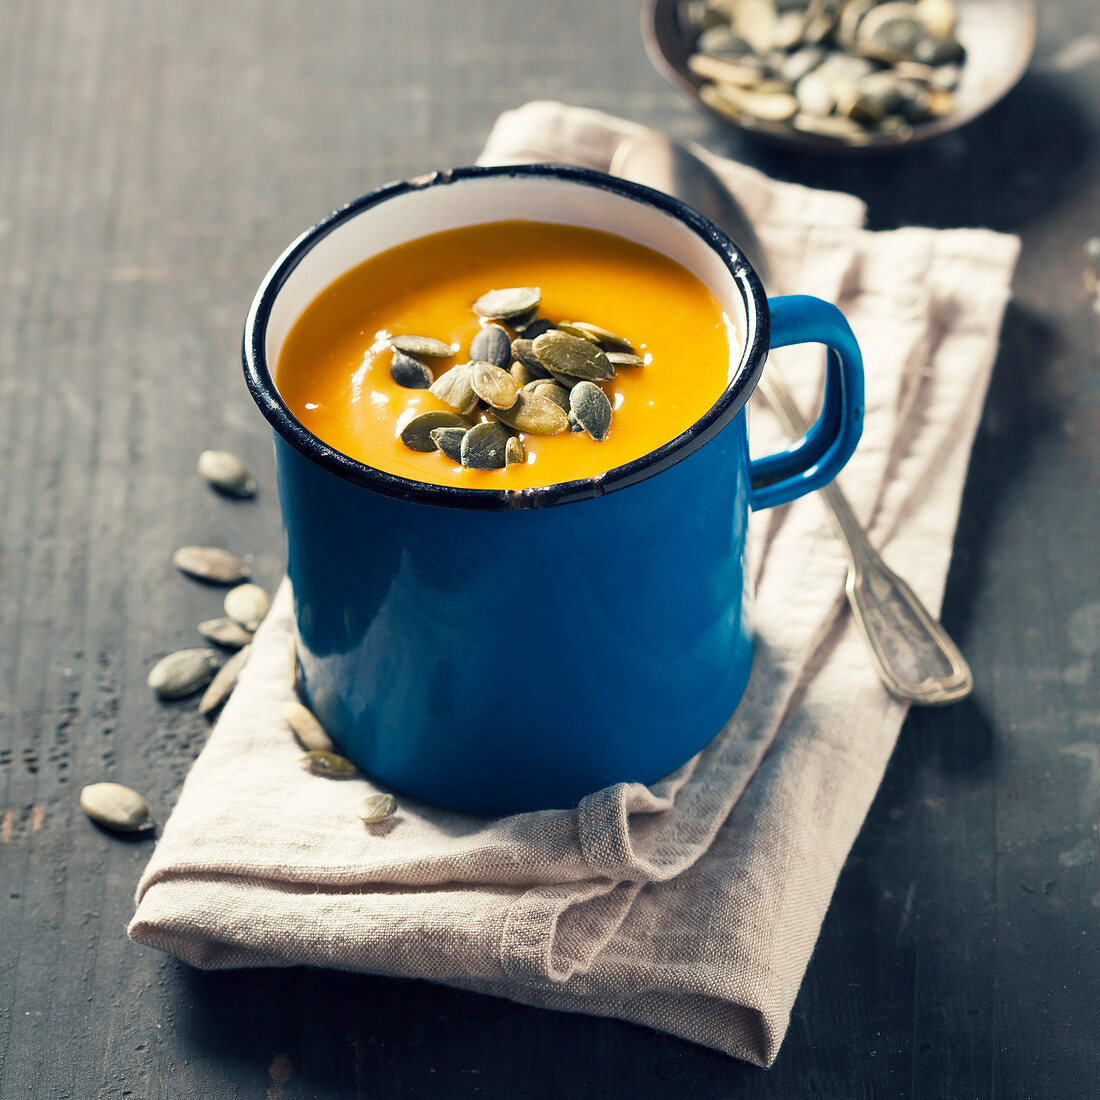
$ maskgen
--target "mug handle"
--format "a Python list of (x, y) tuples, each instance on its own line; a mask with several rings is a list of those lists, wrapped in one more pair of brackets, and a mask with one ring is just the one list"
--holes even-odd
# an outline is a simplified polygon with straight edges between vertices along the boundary
[(864, 380), (862, 358), (856, 339), (842, 313), (834, 305), (812, 296), (794, 295), (768, 298), (771, 321), (770, 349), (811, 342), (825, 344), (828, 350), (824, 399), (819, 417), (803, 437), (784, 450), (750, 462), (751, 508), (757, 510), (786, 504), (831, 482), (849, 460), (861, 435), (864, 415)]

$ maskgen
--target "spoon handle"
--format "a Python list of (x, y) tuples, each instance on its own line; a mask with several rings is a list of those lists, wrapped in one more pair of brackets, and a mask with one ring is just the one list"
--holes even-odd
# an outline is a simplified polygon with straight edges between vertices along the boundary
[[(902, 700), (925, 705), (940, 705), (958, 701), (971, 693), (974, 682), (969, 666), (943, 627), (932, 616), (906, 582), (888, 568), (870, 542), (838, 484), (834, 481), (820, 490), (831, 511), (849, 559), (846, 593), (859, 629), (873, 657), (877, 673), (890, 692)], [(808, 427), (781, 375), (770, 364), (757, 385), (789, 435), (802, 436)]]

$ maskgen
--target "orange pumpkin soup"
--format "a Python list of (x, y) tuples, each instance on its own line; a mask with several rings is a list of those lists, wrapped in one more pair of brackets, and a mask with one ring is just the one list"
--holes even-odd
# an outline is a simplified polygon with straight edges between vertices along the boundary
[[(487, 489), (528, 488), (595, 476), (649, 453), (680, 434), (705, 414), (724, 390), (736, 337), (732, 324), (710, 291), (680, 265), (657, 253), (619, 237), (589, 229), (512, 220), (451, 230), (409, 242), (369, 259), (335, 281), (309, 305), (291, 329), (277, 362), (276, 385), (293, 414), (309, 431), (339, 451), (377, 469), (421, 482)], [(466, 469), (440, 452), (413, 451), (399, 439), (400, 428), (414, 413), (455, 410), (428, 390), (400, 387), (391, 376), (391, 338), (406, 333), (439, 339), (459, 349), (452, 357), (423, 360), (435, 376), (469, 360), (470, 342), (485, 322), (472, 312), (472, 304), (490, 289), (521, 286), (541, 288), (538, 316), (554, 323), (570, 320), (600, 326), (628, 340), (645, 365), (618, 369), (612, 379), (599, 382), (613, 409), (611, 427), (602, 441), (577, 430), (548, 435), (519, 432), (527, 450), (524, 461), (495, 470)], [(471, 419), (493, 419), (481, 405)]]

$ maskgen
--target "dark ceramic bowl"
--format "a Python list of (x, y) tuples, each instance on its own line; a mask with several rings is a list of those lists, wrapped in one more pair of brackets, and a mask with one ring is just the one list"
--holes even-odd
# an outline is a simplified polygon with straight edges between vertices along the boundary
[(677, 15), (680, 0), (645, 0), (642, 11), (642, 31), (647, 52), (656, 69), (674, 86), (695, 100), (700, 107), (727, 125), (791, 148), (844, 152), (888, 149), (919, 142), (958, 128), (986, 111), (1014, 86), (1027, 68), (1035, 46), (1036, 20), (1034, 0), (956, 0), (958, 12), (957, 37), (967, 52), (956, 94), (957, 107), (945, 117), (916, 125), (904, 134), (870, 134), (858, 142), (810, 134), (765, 123), (756, 124), (748, 117), (736, 122), (706, 106), (697, 92), (702, 81), (687, 69), (687, 61), (692, 52), (693, 36), (684, 30)]

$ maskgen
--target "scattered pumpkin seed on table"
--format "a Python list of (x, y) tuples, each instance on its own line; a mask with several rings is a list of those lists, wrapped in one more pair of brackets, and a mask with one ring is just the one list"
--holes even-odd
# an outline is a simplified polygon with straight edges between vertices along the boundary
[(322, 750), (311, 750), (298, 759), (302, 767), (314, 774), (331, 778), (349, 778), (357, 773), (358, 769), (350, 760), (334, 752)]
[(288, 639), (288, 652), (289, 662), (288, 667), (289, 679), (292, 690), (296, 697), (301, 695), (302, 689), (302, 683), (301, 668), (298, 656), (296, 639), (291, 635)]
[(174, 553), (172, 561), (176, 568), (187, 575), (199, 580), (214, 584), (235, 584), (248, 579), (250, 570), (239, 557), (221, 548), (197, 546), (187, 546), (179, 549)]
[(222, 663), (222, 657), (217, 651), (207, 648), (191, 648), (169, 654), (154, 664), (147, 676), (147, 684), (160, 699), (179, 699), (193, 694), (205, 687), (213, 678)]
[(85, 786), (80, 792), (79, 803), (82, 810), (91, 819), (106, 828), (121, 832), (136, 832), (152, 828), (154, 824), (150, 805), (142, 795), (128, 787), (112, 782), (98, 782)]
[(335, 749), (335, 745), (315, 715), (303, 704), (296, 702), (284, 703), (280, 710), (281, 716), (290, 728), (298, 743), (306, 750), (332, 753)]
[(239, 674), (249, 659), (251, 651), (251, 643), (236, 652), (216, 673), (200, 700), (198, 711), (204, 715), (210, 715), (226, 701), (236, 685)]
[(270, 607), (270, 600), (268, 594), (261, 586), (254, 583), (247, 583), (235, 587), (226, 593), (223, 604), (226, 615), (247, 630), (254, 632), (266, 616)]
[(199, 475), (213, 487), (226, 495), (237, 498), (248, 498), (254, 496), (256, 491), (256, 481), (248, 467), (241, 458), (228, 451), (207, 450), (200, 454), (197, 466)]
[(397, 808), (397, 801), (392, 794), (377, 793), (368, 796), (363, 799), (358, 808), (358, 815), (365, 824), (374, 824), (379, 823), (393, 816)]
[(238, 649), (252, 641), (252, 632), (245, 629), (239, 622), (227, 617), (203, 621), (198, 624), (198, 632), (206, 639), (227, 648)]

